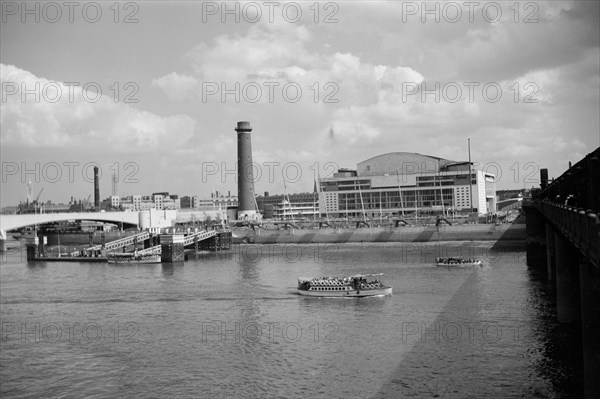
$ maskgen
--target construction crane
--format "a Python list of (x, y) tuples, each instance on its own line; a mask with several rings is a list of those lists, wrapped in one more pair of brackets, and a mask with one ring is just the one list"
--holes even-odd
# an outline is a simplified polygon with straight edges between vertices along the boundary
[(26, 204), (28, 207), (31, 202), (32, 204), (33, 196), (33, 188), (31, 180), (29, 180), (27, 184), (27, 200)]
[(36, 208), (38, 204), (38, 201), (44, 189), (43, 187), (35, 198), (34, 200), (33, 195), (33, 185), (30, 179), (27, 184), (27, 198), (25, 203), (19, 203), (19, 213), (30, 213), (33, 208), (33, 212), (36, 212)]
[(83, 212), (84, 208), (86, 211), (89, 210), (89, 209), (91, 194), (90, 194), (87, 199), (84, 200), (82, 204), (81, 211)]
[(34, 203), (38, 203), (38, 199), (39, 199), (44, 189), (45, 188), (42, 188), (33, 202)]

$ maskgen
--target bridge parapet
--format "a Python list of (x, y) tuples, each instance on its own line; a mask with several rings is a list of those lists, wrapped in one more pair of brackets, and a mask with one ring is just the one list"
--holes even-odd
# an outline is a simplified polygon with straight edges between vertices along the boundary
[(545, 178), (541, 176), (541, 191), (538, 191), (534, 198), (536, 200), (548, 200), (558, 203), (592, 209), (596, 212), (600, 212), (600, 147), (599, 147), (571, 167), (559, 177), (551, 181), (547, 181), (547, 172)]
[(547, 201), (535, 201), (534, 206), (552, 226), (585, 255), (595, 267), (600, 267), (600, 215), (591, 211), (554, 203)]

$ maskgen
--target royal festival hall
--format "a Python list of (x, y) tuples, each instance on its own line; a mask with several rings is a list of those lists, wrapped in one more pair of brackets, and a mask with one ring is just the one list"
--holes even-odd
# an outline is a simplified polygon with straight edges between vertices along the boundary
[(331, 177), (320, 179), (319, 209), (322, 216), (335, 217), (367, 217), (392, 216), (431, 214), (455, 214), (476, 212), (480, 215), (496, 212), (496, 194), (495, 175), (473, 167), (469, 161), (455, 161), (416, 153), (394, 152), (375, 156), (359, 163), (355, 170), (341, 169)]

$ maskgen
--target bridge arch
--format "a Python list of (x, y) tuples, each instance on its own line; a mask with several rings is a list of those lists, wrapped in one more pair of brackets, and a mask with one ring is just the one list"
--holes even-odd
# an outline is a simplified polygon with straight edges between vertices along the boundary
[(3, 215), (0, 218), (0, 239), (6, 240), (6, 232), (12, 230), (33, 225), (72, 220), (85, 220), (105, 222), (120, 224), (120, 223), (139, 226), (140, 222), (139, 212), (77, 212), (73, 213), (59, 213), (37, 214)]

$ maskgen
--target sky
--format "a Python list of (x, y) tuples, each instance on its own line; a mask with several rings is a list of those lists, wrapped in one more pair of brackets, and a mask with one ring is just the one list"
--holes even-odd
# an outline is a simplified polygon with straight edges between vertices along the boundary
[(326, 177), (339, 168), (355, 168), (358, 162), (388, 152), (412, 152), (466, 162), (470, 138), (471, 158), (478, 167), (496, 175), (498, 190), (539, 186), (539, 168), (547, 168), (552, 179), (600, 145), (600, 9), (597, 1), (455, 2), (348, 1), (344, 2), (204, 2), (189, 1), (97, 2), (2, 2), (0, 34), (0, 76), (2, 84), (0, 121), (2, 174), (0, 206), (16, 205), (27, 198), (27, 181), (32, 180), (34, 197), (40, 194), (40, 201), (64, 202), (93, 196), (93, 166), (100, 168), (102, 199), (112, 194), (113, 174), (118, 196), (169, 191), (173, 194), (207, 197), (215, 190), (236, 195), (236, 125), (239, 120), (251, 122), (256, 193), (277, 194), (312, 191), (315, 179)]

